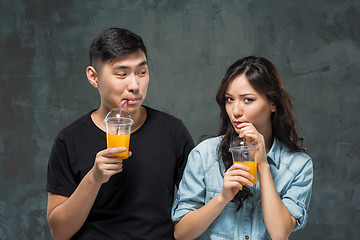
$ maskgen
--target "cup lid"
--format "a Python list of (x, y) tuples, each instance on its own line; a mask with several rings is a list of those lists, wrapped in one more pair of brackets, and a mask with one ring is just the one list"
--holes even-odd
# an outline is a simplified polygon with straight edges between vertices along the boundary
[(124, 110), (122, 110), (122, 112), (120, 108), (116, 108), (118, 109), (112, 109), (106, 116), (104, 120), (104, 124), (105, 123), (110, 119), (119, 119), (120, 117), (120, 111), (121, 111), (121, 119), (125, 118), (129, 120), (130, 124), (132, 125), (134, 122), (131, 117), (130, 113)]
[(237, 136), (231, 141), (229, 151), (232, 152), (235, 150), (239, 150), (245, 148), (245, 147), (249, 149), (253, 149), (253, 148), (257, 149), (257, 146), (255, 144), (251, 143), (249, 139), (245, 138), (241, 138), (238, 136)]

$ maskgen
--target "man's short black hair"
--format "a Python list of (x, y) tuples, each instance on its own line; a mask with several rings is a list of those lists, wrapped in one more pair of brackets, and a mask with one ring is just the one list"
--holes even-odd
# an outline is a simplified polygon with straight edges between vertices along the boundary
[(89, 56), (90, 60), (90, 65), (95, 67), (96, 63), (103, 63), (110, 62), (137, 51), (142, 50), (147, 58), (146, 48), (141, 37), (134, 33), (126, 29), (118, 28), (108, 28), (97, 36), (93, 40), (90, 46)]

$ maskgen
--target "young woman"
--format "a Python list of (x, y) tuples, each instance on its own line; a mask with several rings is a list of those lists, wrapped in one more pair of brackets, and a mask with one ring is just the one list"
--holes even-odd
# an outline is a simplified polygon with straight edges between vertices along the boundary
[[(202, 142), (190, 153), (172, 212), (172, 218), (175, 223), (175, 239), (287, 239), (292, 231), (305, 227), (307, 219), (307, 210), (310, 203), (313, 174), (312, 159), (306, 154), (302, 144), (303, 139), (299, 136), (295, 128), (295, 120), (293, 115), (291, 98), (284, 88), (278, 72), (274, 65), (264, 58), (250, 56), (237, 61), (229, 67), (222, 81), (216, 97), (221, 110), (220, 116), (222, 121), (218, 136)], [(229, 151), (231, 140), (238, 135), (248, 139), (257, 145), (257, 164), (259, 179), (254, 186), (250, 181), (253, 177), (246, 166), (241, 164), (233, 164), (232, 157)]]

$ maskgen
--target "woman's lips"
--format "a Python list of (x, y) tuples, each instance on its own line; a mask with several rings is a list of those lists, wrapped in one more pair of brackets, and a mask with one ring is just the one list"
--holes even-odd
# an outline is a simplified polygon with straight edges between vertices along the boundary
[(233, 123), (236, 127), (240, 127), (238, 126), (240, 125), (244, 122), (238, 121), (233, 121)]

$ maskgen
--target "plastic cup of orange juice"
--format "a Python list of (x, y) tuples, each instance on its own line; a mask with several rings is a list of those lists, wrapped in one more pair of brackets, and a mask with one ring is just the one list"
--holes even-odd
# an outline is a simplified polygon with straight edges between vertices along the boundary
[[(125, 111), (121, 111), (120, 109), (112, 109), (107, 115), (104, 120), (106, 126), (106, 130), (107, 148), (125, 147), (127, 151), (113, 155), (120, 157), (124, 159), (128, 158), (128, 154), (130, 139), (131, 127), (134, 122), (131, 117), (129, 113)], [(121, 112), (121, 117), (120, 115)]]
[(249, 143), (250, 142), (242, 138), (237, 137), (231, 142), (229, 151), (231, 152), (233, 160), (233, 164), (238, 163), (245, 165), (250, 168), (248, 172), (255, 178), (250, 181), (254, 184), (257, 184), (257, 165), (256, 158), (257, 146)]

